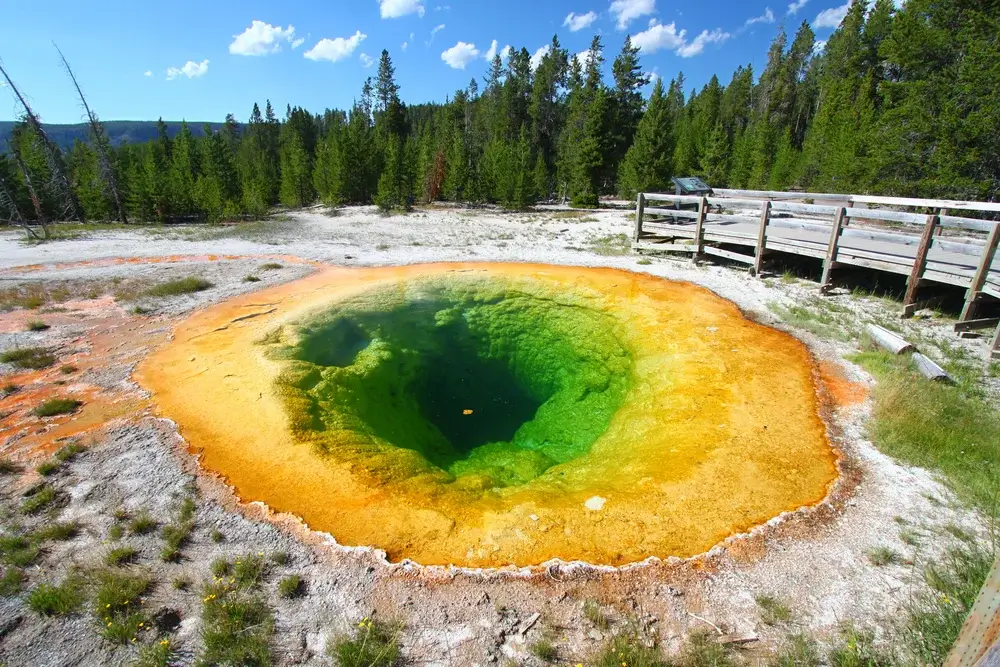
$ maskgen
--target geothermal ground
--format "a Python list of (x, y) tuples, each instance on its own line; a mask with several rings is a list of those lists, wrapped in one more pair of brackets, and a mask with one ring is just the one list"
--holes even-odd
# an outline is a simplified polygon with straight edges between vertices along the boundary
[[(204, 584), (224, 576), (212, 561), (260, 558), (265, 565), (262, 585), (275, 615), (274, 652), (276, 664), (330, 664), (326, 644), (371, 617), (401, 623), (402, 655), (410, 665), (544, 664), (532, 649), (542, 638), (554, 644), (560, 664), (584, 662), (613, 635), (633, 630), (675, 652), (691, 633), (709, 631), (714, 641), (738, 643), (749, 658), (769, 656), (790, 628), (763, 617), (757, 598), (770, 595), (790, 607), (793, 629), (832, 639), (844, 622), (877, 627), (896, 615), (922, 584), (917, 565), (934, 560), (962, 534), (984, 535), (982, 517), (962, 507), (944, 485), (923, 469), (902, 466), (877, 451), (866, 436), (872, 378), (843, 358), (851, 346), (785, 326), (775, 314), (816, 302), (817, 284), (788, 278), (751, 279), (742, 268), (627, 255), (631, 216), (624, 211), (572, 212), (553, 209), (521, 214), (434, 208), (387, 218), (360, 206), (328, 215), (318, 210), (235, 226), (63, 231), (73, 237), (29, 246), (14, 231), (0, 235), (0, 293), (23, 306), (0, 313), (0, 352), (38, 346), (55, 356), (50, 365), (31, 371), (0, 363), (0, 457), (22, 465), (23, 471), (1, 477), (0, 507), (5, 537), (75, 521), (78, 533), (45, 541), (23, 569), (25, 580), (0, 602), (0, 665), (131, 664), (141, 647), (167, 632), (180, 664), (193, 664), (202, 651)], [(651, 558), (618, 568), (566, 559), (529, 567), (482, 569), (420, 565), (376, 550), (338, 546), (329, 534), (311, 531), (295, 514), (277, 514), (255, 498), (240, 498), (224, 479), (203, 468), (196, 437), (182, 438), (186, 422), (175, 423), (139, 375), (155, 376), (157, 355), (183, 341), (173, 334), (223, 302), (255, 304), (255, 293), (280, 293), (284, 284), (305, 278), (308, 287), (332, 267), (378, 267), (433, 263), (517, 262), (623, 269), (700, 286), (736, 304), (751, 320), (786, 331), (805, 343), (815, 360), (818, 410), (836, 456), (838, 475), (821, 502), (789, 511), (692, 558)], [(108, 641), (89, 601), (68, 615), (41, 616), (28, 607), (28, 592), (106, 569), (113, 549), (134, 548), (126, 566), (152, 582), (138, 603), (157, 631), (139, 628), (121, 645)], [(854, 324), (896, 318), (898, 304), (841, 290), (823, 300)], [(969, 357), (986, 358), (982, 340), (957, 340), (946, 321), (927, 319), (902, 324), (926, 345), (960, 346)], [(186, 405), (223, 411), (203, 382), (192, 382)], [(198, 291), (163, 296), (155, 286), (194, 276), (208, 282)], [(36, 407), (59, 397), (83, 402), (69, 415), (37, 416)], [(874, 565), (870, 553), (884, 546), (904, 556), (899, 563)], [(278, 583), (293, 574), (302, 577), (300, 595), (279, 596)], [(915, 547), (899, 538), (902, 524), (934, 537)], [(226, 413), (236, 427), (254, 422), (253, 407), (243, 407), (247, 415)], [(692, 506), (712, 505), (710, 484), (702, 489)], [(165, 525), (185, 533), (171, 545), (161, 531)], [(157, 529), (143, 530), (134, 520), (147, 515)], [(35, 471), (61, 450), (64, 462)], [(73, 443), (85, 448), (70, 457)]]

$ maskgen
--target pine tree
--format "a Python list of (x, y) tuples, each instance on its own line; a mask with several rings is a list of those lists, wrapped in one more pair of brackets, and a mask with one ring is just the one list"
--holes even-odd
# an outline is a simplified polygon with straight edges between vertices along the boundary
[(672, 173), (673, 139), (672, 114), (663, 88), (662, 79), (658, 79), (654, 87), (646, 110), (638, 126), (634, 143), (629, 149), (622, 164), (619, 177), (619, 193), (623, 198), (634, 199), (637, 193), (664, 191), (669, 184)]

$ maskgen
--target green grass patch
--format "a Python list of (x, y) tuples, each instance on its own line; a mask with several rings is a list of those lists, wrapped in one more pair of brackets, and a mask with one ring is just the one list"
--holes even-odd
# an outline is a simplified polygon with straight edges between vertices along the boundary
[(34, 514), (39, 512), (53, 504), (60, 498), (55, 488), (48, 484), (44, 484), (33, 491), (22, 503), (21, 508), (23, 512), (30, 514)]
[(182, 547), (186, 544), (195, 525), (195, 502), (190, 498), (185, 498), (181, 503), (178, 509), (174, 520), (162, 528), (161, 535), (165, 542), (160, 554), (161, 559), (166, 562), (176, 562), (180, 560)]
[(77, 372), (78, 368), (74, 365), (70, 364), (67, 364), (60, 366), (59, 370), (61, 374), (66, 375), (72, 374)]
[(53, 475), (54, 473), (58, 471), (62, 464), (59, 460), (50, 460), (42, 463), (34, 469), (42, 476), (45, 477)]
[(0, 398), (4, 398), (17, 392), (21, 389), (19, 386), (13, 383), (6, 383), (0, 390)]
[(105, 555), (104, 560), (105, 564), (111, 567), (119, 567), (133, 563), (138, 559), (138, 552), (136, 548), (126, 545), (121, 546), (110, 549)]
[(101, 636), (112, 643), (123, 644), (136, 640), (143, 631), (151, 629), (148, 617), (144, 612), (142, 596), (152, 587), (152, 581), (147, 575), (112, 571), (100, 574), (92, 603), (92, 613), (99, 622)]
[(280, 550), (271, 553), (269, 558), (271, 562), (275, 564), (280, 566), (287, 565), (290, 560), (289, 554), (285, 551), (280, 551)]
[(141, 648), (135, 661), (131, 663), (131, 667), (171, 667), (175, 662), (175, 650), (169, 638), (164, 637), (150, 644), (146, 644)]
[(28, 320), (26, 327), (28, 331), (37, 332), (48, 330), (51, 327), (42, 320)]
[[(771, 667), (818, 667), (823, 664), (816, 643), (809, 637), (803, 634), (794, 634), (787, 638), (777, 652), (774, 658), (770, 663)], [(869, 667), (877, 667), (873, 665)]]
[(48, 524), (38, 530), (33, 534), (35, 538), (41, 541), (66, 541), (75, 537), (80, 533), (80, 525), (74, 521), (68, 522), (56, 522)]
[(776, 597), (763, 595), (755, 598), (761, 612), (761, 621), (767, 625), (773, 626), (790, 621), (792, 617), (791, 609), (783, 602)]
[(167, 297), (180, 295), (194, 293), (206, 290), (214, 286), (211, 282), (203, 278), (195, 276), (190, 276), (168, 281), (153, 286), (140, 293), (141, 296), (156, 297)]
[(74, 459), (77, 455), (86, 451), (86, 447), (77, 443), (70, 443), (60, 448), (54, 455), (55, 459), (61, 462), (66, 462)]
[(589, 239), (588, 244), (591, 251), (599, 255), (606, 256), (620, 256), (629, 254), (631, 247), (631, 242), (629, 237), (625, 234), (614, 234)]
[(84, 403), (80, 401), (72, 399), (57, 398), (48, 400), (36, 407), (33, 411), (35, 415), (41, 418), (73, 413)]
[(0, 537), (0, 562), (16, 567), (26, 567), (34, 563), (40, 554), (40, 548), (38, 542), (27, 535), (17, 534), (15, 535), (7, 535)]
[(652, 260), (651, 260), (647, 258), (644, 258), (637, 260), (637, 264), (647, 266), (652, 264)]
[(0, 597), (12, 597), (18, 595), (21, 591), (25, 578), (23, 571), (16, 567), (7, 567), (0, 578)]
[(262, 281), (260, 280), (262, 279), (255, 275), (248, 275), (243, 278), (243, 282), (254, 283)]
[(602, 609), (598, 602), (594, 600), (585, 600), (583, 607), (583, 613), (585, 618), (596, 628), (603, 631), (608, 629), (611, 624), (609, 619)]
[(262, 264), (260, 268), (261, 271), (265, 271), (278, 270), (284, 268), (282, 264), (273, 262), (267, 262), (269, 263)]
[(902, 556), (896, 551), (888, 547), (880, 546), (870, 550), (867, 555), (869, 561), (874, 565), (878, 567), (902, 563)]
[(911, 368), (910, 360), (879, 351), (865, 351), (849, 357), (870, 372), (878, 381), (873, 393), (874, 402), (873, 417), (869, 425), (869, 434), (879, 450), (908, 464), (923, 467), (941, 474), (960, 499), (986, 511), (995, 507), (1000, 480), (1000, 413), (985, 400), (973, 384), (961, 382), (954, 386), (929, 382)]
[(658, 648), (645, 646), (635, 635), (623, 635), (614, 638), (604, 646), (588, 664), (594, 667), (620, 667), (624, 665), (631, 667), (667, 667), (668, 663), (664, 661)]
[(0, 354), (0, 362), (8, 363), (20, 369), (27, 370), (39, 370), (50, 366), (54, 364), (56, 359), (46, 348), (40, 347), (26, 347), (6, 351)]
[(785, 323), (793, 327), (807, 331), (821, 337), (843, 341), (852, 340), (852, 328), (854, 324), (854, 315), (849, 309), (830, 300), (818, 297), (811, 297), (802, 302), (787, 306), (777, 303), (768, 304), (769, 309)]
[(342, 636), (332, 641), (328, 648), (328, 653), (340, 667), (390, 667), (398, 662), (400, 651), (400, 635), (403, 628), (397, 624), (389, 624), (366, 618), (359, 623), (357, 629), (352, 635)]
[(294, 574), (285, 577), (280, 580), (278, 584), (278, 594), (283, 598), (289, 599), (299, 597), (304, 593), (304, 583), (300, 575)]
[(29, 608), (38, 614), (44, 616), (58, 616), (67, 615), (76, 611), (85, 600), (84, 583), (79, 577), (69, 576), (60, 584), (41, 583), (31, 590), (25, 600)]
[(214, 529), (210, 534), (210, 539), (215, 543), (220, 543), (225, 541), (225, 535), (219, 529)]
[(134, 535), (144, 535), (153, 532), (159, 525), (157, 521), (149, 514), (148, 510), (143, 509), (133, 518), (129, 521), (129, 532)]
[(195, 664), (201, 667), (220, 665), (237, 665), (249, 667), (264, 667), (272, 664), (271, 642), (274, 631), (273, 613), (261, 595), (223, 583), (208, 585), (204, 590), (202, 613), (202, 637), (204, 649)]
[(549, 663), (554, 662), (558, 656), (558, 647), (549, 639), (544, 637), (532, 642), (529, 646), (529, 650), (535, 657), (544, 662)]

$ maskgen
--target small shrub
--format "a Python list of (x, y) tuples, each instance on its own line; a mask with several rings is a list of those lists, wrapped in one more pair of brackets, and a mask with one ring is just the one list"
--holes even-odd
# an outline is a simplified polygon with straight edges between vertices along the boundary
[(142, 596), (150, 589), (152, 582), (146, 575), (124, 574), (120, 572), (109, 572), (101, 575), (92, 605), (93, 613), (102, 626), (100, 632), (101, 636), (113, 643), (123, 644), (135, 640), (143, 629), (150, 629), (149, 620), (143, 610)]
[(559, 651), (553, 642), (546, 638), (542, 638), (532, 643), (529, 648), (530, 652), (535, 656), (541, 660), (548, 663), (555, 661)]
[(283, 265), (279, 263), (269, 262), (261, 265), (260, 270), (262, 271), (279, 270), (283, 268)]
[(144, 535), (153, 532), (158, 526), (158, 522), (151, 516), (147, 510), (143, 509), (129, 522), (129, 531), (134, 535)]
[(772, 596), (757, 596), (756, 601), (761, 610), (761, 619), (763, 623), (771, 626), (787, 622), (792, 618), (791, 610), (788, 606), (778, 599)]
[(51, 326), (40, 320), (31, 320), (27, 322), (27, 330), (29, 331), (36, 332), (48, 330)]
[(328, 653), (340, 667), (390, 667), (398, 661), (400, 652), (399, 641), (400, 627), (396, 625), (389, 625), (366, 618), (359, 623), (358, 629), (353, 636), (344, 636), (334, 640), (328, 648)]
[(0, 475), (5, 475), (17, 473), (22, 470), (22, 466), (14, 462), (7, 458), (0, 458)]
[(57, 359), (47, 349), (40, 347), (28, 347), (9, 350), (0, 354), (0, 362), (11, 364), (18, 368), (28, 370), (37, 370), (48, 367), (54, 364)]
[(194, 276), (171, 280), (151, 287), (144, 291), (142, 295), (153, 297), (167, 297), (193, 293), (206, 290), (214, 286), (211, 282), (202, 278)]
[(13, 597), (20, 593), (25, 578), (23, 571), (15, 567), (8, 567), (0, 578), (0, 597)]
[(271, 562), (277, 565), (282, 566), (287, 565), (289, 561), (289, 554), (285, 551), (277, 551), (271, 553), (270, 558)]
[(136, 306), (131, 309), (132, 313), (136, 315), (144, 315), (153, 312), (152, 309), (141, 306)]
[(59, 462), (65, 462), (74, 459), (79, 454), (87, 450), (85, 446), (76, 443), (72, 443), (64, 446), (57, 451), (54, 456)]
[(295, 574), (284, 577), (279, 581), (278, 592), (281, 597), (288, 599), (298, 597), (302, 594), (304, 587), (302, 579), (299, 575)]
[(41, 616), (58, 616), (70, 614), (77, 609), (84, 600), (83, 584), (81, 580), (75, 577), (68, 577), (61, 584), (57, 585), (42, 583), (32, 589), (26, 599), (27, 606)]
[(235, 581), (235, 585), (241, 588), (250, 589), (257, 589), (263, 581), (267, 566), (262, 554), (254, 555), (245, 554), (234, 561), (232, 568), (232, 576)]
[(225, 540), (225, 536), (222, 532), (215, 528), (210, 535), (211, 540), (216, 543), (220, 543)]
[(227, 559), (219, 557), (213, 560), (210, 566), (210, 570), (212, 574), (216, 579), (220, 579), (228, 575), (232, 566)]
[(901, 563), (902, 559), (899, 553), (889, 547), (881, 546), (873, 549), (868, 552), (868, 558), (871, 563), (878, 567)]
[(116, 541), (121, 539), (124, 534), (124, 527), (118, 524), (113, 524), (109, 530), (108, 535), (110, 540)]
[(23, 501), (21, 507), (23, 511), (29, 514), (33, 514), (38, 512), (52, 504), (58, 499), (58, 494), (55, 488), (47, 484), (40, 487)]
[(248, 275), (243, 278), (243, 282), (254, 283), (262, 281), (260, 280), (262, 279), (257, 276), (253, 275)]
[(60, 367), (60, 373), (67, 375), (75, 373), (79, 369), (75, 365), (69, 364), (65, 364)]
[(186, 591), (190, 588), (191, 584), (191, 580), (186, 577), (178, 577), (172, 580), (172, 586), (175, 590)]
[(45, 477), (50, 476), (57, 472), (61, 466), (61, 462), (54, 460), (48, 460), (37, 466), (35, 470), (42, 476)]
[(82, 405), (81, 401), (69, 399), (50, 399), (35, 408), (33, 412), (36, 416), (44, 418), (64, 414), (68, 414), (74, 412)]
[(619, 667), (623, 664), (633, 667), (667, 667), (668, 663), (663, 660), (659, 650), (644, 646), (637, 636), (631, 635), (624, 635), (615, 638), (605, 645), (590, 664), (594, 667)]
[(118, 567), (132, 563), (138, 558), (138, 551), (133, 547), (128, 545), (113, 548), (106, 553), (104, 559), (105, 564), (111, 567)]

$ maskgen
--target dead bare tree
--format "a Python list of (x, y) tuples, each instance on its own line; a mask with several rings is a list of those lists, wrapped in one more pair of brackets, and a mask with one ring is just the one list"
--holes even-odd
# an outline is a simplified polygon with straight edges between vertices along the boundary
[(36, 135), (41, 143), (50, 175), (51, 181), (49, 189), (54, 192), (61, 208), (61, 217), (85, 221), (85, 217), (76, 199), (66, 171), (61, 151), (44, 130), (37, 116), (11, 78), (0, 60), (0, 73), (6, 81), (21, 105), (25, 122)]
[(53, 43), (60, 57), (65, 70), (71, 79), (86, 113), (91, 132), (93, 143), (98, 155), (102, 179), (106, 188), (114, 203), (117, 217), (123, 224), (128, 222), (126, 214), (119, 191), (116, 173), (110, 152), (110, 144), (103, 126), (96, 115), (91, 109), (67, 60), (57, 45)]

